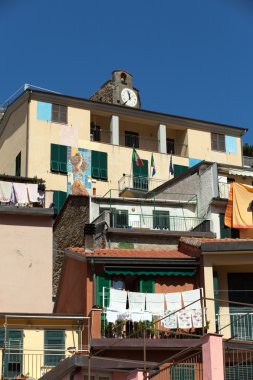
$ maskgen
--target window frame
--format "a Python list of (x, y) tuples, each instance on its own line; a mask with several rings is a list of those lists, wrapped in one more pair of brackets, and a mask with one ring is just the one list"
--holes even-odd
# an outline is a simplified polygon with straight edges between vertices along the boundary
[[(65, 359), (66, 343), (66, 335), (65, 337), (66, 331), (63, 329), (53, 329), (49, 330), (44, 330), (44, 361), (44, 365), (50, 365), (55, 366), (60, 363), (61, 359)], [(63, 336), (56, 338), (58, 337), (51, 337), (52, 340), (62, 339), (62, 343), (58, 345), (62, 344), (62, 349), (61, 346), (58, 350), (58, 347), (54, 348), (51, 347), (51, 349), (54, 351), (50, 351), (50, 347), (46, 348), (51, 344), (49, 343), (48, 342), (47, 333), (52, 332), (61, 332)], [(46, 351), (48, 355), (45, 355)]]
[(101, 140), (101, 130), (102, 130), (100, 126), (95, 124), (92, 122), (90, 126), (90, 134), (92, 137), (92, 141), (100, 142)]
[(139, 147), (139, 133), (130, 131), (125, 131), (125, 146), (128, 147), (132, 148), (134, 147), (138, 149)]
[[(166, 141), (166, 148), (167, 154), (171, 154), (172, 152), (172, 155), (175, 155), (175, 139), (167, 138)], [(169, 150), (168, 147), (169, 143), (170, 144), (172, 145), (172, 149)]]
[(168, 231), (170, 231), (170, 213), (169, 211), (157, 210), (153, 210), (153, 228), (162, 230), (165, 229)]
[(68, 107), (64, 105), (58, 104), (54, 104), (53, 102), (52, 107), (51, 121), (55, 123), (66, 124), (68, 123)]
[(225, 135), (223, 134), (211, 132), (211, 150), (214, 151), (222, 152), (226, 152), (226, 148)]

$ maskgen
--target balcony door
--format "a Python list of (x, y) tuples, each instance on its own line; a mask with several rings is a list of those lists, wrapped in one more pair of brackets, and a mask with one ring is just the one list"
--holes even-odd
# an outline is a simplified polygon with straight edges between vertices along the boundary
[(4, 368), (3, 370), (5, 378), (15, 378), (23, 372), (22, 365), (22, 359), (23, 351), (22, 353), (23, 345), (23, 330), (9, 330), (8, 328), (7, 332), (6, 341), (6, 351), (4, 363)]
[(135, 162), (133, 162), (133, 188), (139, 190), (148, 191), (149, 186), (148, 185), (149, 181), (148, 168), (148, 160), (142, 160), (144, 164), (144, 166), (137, 166)]
[[(236, 335), (237, 339), (242, 340), (253, 340), (253, 308), (247, 306), (239, 305), (235, 305), (231, 304), (229, 310), (230, 308), (231, 333), (232, 337)], [(228, 283), (229, 301), (232, 301), (244, 303), (253, 304), (253, 273), (228, 273)]]

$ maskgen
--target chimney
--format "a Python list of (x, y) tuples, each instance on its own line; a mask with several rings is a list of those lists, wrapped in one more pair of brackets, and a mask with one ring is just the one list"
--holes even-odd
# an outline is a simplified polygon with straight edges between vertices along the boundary
[(96, 229), (96, 225), (91, 223), (87, 223), (84, 227), (84, 240), (85, 252), (93, 252), (95, 244), (95, 237)]

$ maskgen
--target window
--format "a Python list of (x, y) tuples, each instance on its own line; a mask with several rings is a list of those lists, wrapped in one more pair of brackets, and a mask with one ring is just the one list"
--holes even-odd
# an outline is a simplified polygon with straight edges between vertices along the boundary
[(16, 157), (16, 161), (15, 174), (17, 176), (21, 176), (21, 151)]
[(52, 107), (52, 122), (65, 123), (67, 123), (67, 107), (62, 105), (57, 104), (53, 104)]
[(133, 188), (136, 189), (146, 191), (148, 191), (149, 184), (148, 165), (148, 160), (145, 160), (143, 159), (144, 166), (137, 166), (135, 162), (133, 162)]
[(171, 154), (171, 152), (174, 156), (175, 152), (175, 140), (173, 139), (168, 139), (166, 140), (167, 146), (167, 154)]
[(213, 150), (225, 152), (225, 135), (215, 133), (211, 133), (211, 149)]
[(91, 166), (91, 172), (92, 178), (102, 180), (106, 180), (108, 179), (107, 166), (107, 153), (103, 152), (96, 151), (92, 151)]
[(55, 191), (53, 192), (53, 196), (54, 210), (55, 214), (58, 214), (60, 212), (61, 208), (67, 197), (67, 192), (59, 191)]
[(174, 178), (177, 177), (190, 168), (187, 167), (189, 166), (177, 165), (175, 164), (173, 165), (174, 169)]
[(51, 170), (52, 172), (63, 173), (67, 173), (67, 146), (55, 144), (51, 144), (51, 166), (50, 164)]
[(239, 238), (239, 230), (228, 227), (224, 224), (225, 215), (223, 214), (219, 214), (220, 224), (220, 237), (223, 238)]
[(91, 140), (94, 141), (100, 141), (101, 135), (101, 127), (96, 125), (92, 122), (90, 128)]
[(5, 352), (4, 367), (4, 378), (14, 378), (22, 372), (22, 359), (23, 337), (23, 330), (16, 330), (8, 329), (7, 332), (6, 339), (7, 343), (7, 347)]
[(63, 330), (45, 330), (44, 341), (44, 365), (54, 366), (58, 364), (65, 356), (65, 331)]
[(125, 282), (123, 276), (114, 276), (112, 279), (112, 288), (119, 290), (124, 290), (125, 288)]
[(153, 228), (155, 229), (159, 229), (164, 230), (162, 229), (170, 230), (170, 216), (168, 211), (162, 211), (154, 210), (153, 213)]
[(124, 228), (128, 227), (128, 211), (126, 210), (116, 210), (114, 214), (114, 226), (117, 228)]
[[(108, 307), (109, 305), (109, 289), (111, 286), (111, 280), (109, 276), (103, 274), (99, 274), (96, 278), (96, 304), (100, 306), (101, 307)], [(104, 306), (103, 303), (103, 294), (104, 296)]]
[(125, 146), (130, 147), (140, 148), (139, 147), (139, 134), (134, 132), (125, 131)]

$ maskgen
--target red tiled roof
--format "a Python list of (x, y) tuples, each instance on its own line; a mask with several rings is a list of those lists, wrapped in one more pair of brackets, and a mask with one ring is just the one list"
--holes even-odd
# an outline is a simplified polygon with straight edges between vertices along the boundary
[(221, 239), (203, 238), (185, 237), (181, 237), (179, 241), (184, 243), (195, 247), (201, 247), (202, 243), (218, 243), (222, 242), (226, 243), (231, 242), (238, 242), (236, 243), (244, 242), (248, 242), (248, 241), (253, 243), (253, 239), (241, 239), (225, 238)]
[(181, 252), (177, 250), (148, 250), (126, 249), (94, 249), (94, 253), (88, 252), (85, 253), (85, 248), (77, 248), (71, 247), (67, 249), (67, 251), (83, 256), (107, 257), (129, 257), (152, 258), (180, 258), (184, 259), (191, 258), (190, 256)]

